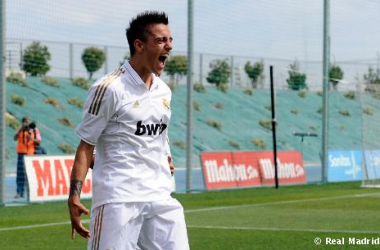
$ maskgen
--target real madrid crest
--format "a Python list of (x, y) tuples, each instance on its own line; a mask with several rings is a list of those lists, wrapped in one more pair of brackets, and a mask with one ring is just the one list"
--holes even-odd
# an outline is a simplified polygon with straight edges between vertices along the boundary
[(162, 99), (164, 108), (168, 111), (170, 110), (170, 103), (164, 98)]

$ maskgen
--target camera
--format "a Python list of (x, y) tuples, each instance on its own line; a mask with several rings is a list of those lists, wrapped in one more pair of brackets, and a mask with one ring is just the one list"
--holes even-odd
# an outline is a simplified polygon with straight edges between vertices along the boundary
[(35, 129), (36, 127), (36, 123), (34, 121), (30, 123), (28, 127), (30, 128), (28, 129)]
[(36, 128), (36, 124), (34, 121), (28, 124), (25, 124), (23, 128), (24, 131), (27, 131), (31, 129), (35, 129)]

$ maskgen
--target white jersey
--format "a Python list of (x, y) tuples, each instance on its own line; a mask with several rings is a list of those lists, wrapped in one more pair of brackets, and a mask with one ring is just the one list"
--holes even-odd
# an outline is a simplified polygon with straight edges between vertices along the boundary
[(114, 202), (129, 202), (152, 201), (167, 199), (172, 191), (172, 178), (167, 158), (170, 153), (167, 137), (171, 113), (170, 107), (171, 91), (161, 79), (153, 75), (153, 81), (149, 91), (145, 84), (129, 63), (125, 61), (125, 64), (112, 73), (107, 75), (93, 84), (89, 91), (83, 114), (82, 121), (75, 131), (81, 139), (89, 144), (96, 146), (96, 156), (92, 174), (93, 182), (93, 198), (92, 207)]

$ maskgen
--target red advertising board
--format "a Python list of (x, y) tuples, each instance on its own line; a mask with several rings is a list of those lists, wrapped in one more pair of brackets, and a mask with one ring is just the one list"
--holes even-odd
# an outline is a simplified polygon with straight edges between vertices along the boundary
[[(277, 151), (277, 167), (279, 184), (302, 184), (306, 183), (306, 175), (305, 170), (302, 159), (301, 153), (297, 151)], [(275, 168), (273, 158), (273, 151), (264, 151), (262, 152), (255, 152), (257, 159), (257, 163), (260, 170), (262, 184), (264, 185), (275, 184)]]
[[(205, 186), (207, 190), (215, 189), (228, 188), (249, 187), (274, 184), (275, 170), (272, 151), (262, 151), (260, 152), (205, 152), (201, 154), (201, 159), (205, 182)], [(306, 175), (301, 154), (297, 151), (279, 151), (277, 157), (279, 184), (301, 184), (306, 183)]]
[(259, 186), (260, 184), (259, 172), (255, 158), (252, 158), (249, 152), (218, 152), (214, 153), (210, 152), (201, 154), (206, 189), (210, 189), (231, 188), (236, 187)]
[[(64, 200), (68, 198), (68, 196), (70, 185), (70, 180), (71, 170), (73, 166), (74, 156), (25, 156), (25, 165), (29, 188), (29, 202), (41, 201)], [(81, 198), (92, 198), (92, 170), (90, 169), (83, 184)]]

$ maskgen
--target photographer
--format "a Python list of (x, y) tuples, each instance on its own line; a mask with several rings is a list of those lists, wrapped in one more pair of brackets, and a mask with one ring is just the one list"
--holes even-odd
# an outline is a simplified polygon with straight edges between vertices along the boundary
[(23, 116), (22, 121), (22, 125), (18, 131), (14, 135), (14, 140), (18, 142), (16, 149), (18, 154), (17, 161), (17, 175), (16, 180), (17, 188), (15, 198), (20, 198), (24, 196), (25, 174), (24, 155), (34, 155), (35, 151), (35, 145), (41, 143), (41, 137), (39, 131), (35, 127), (35, 123), (33, 129), (33, 123), (31, 123), (29, 118)]
[(43, 154), (47, 154), (47, 153), (46, 149), (42, 146), (40, 145), (41, 141), (41, 139), (40, 132), (36, 126), (36, 124), (34, 121), (29, 124), (29, 130), (33, 132), (32, 135), (33, 135), (32, 139), (36, 139), (34, 141), (34, 154), (37, 155)]

